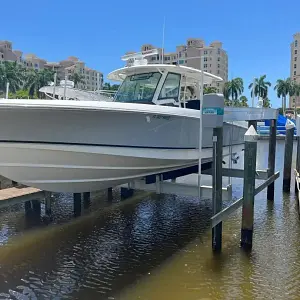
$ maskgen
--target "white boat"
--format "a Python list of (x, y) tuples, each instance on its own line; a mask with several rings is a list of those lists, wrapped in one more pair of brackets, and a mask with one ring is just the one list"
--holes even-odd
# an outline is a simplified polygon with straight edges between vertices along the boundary
[[(199, 152), (199, 125), (200, 115), (199, 110), (188, 108), (190, 104), (200, 103), (192, 99), (200, 96), (200, 87), (201, 71), (187, 67), (171, 65), (135, 65), (119, 69), (109, 74), (108, 79), (121, 81), (122, 83), (113, 101), (32, 100), (10, 99), (0, 101), (0, 140), (0, 174), (20, 183), (53, 192), (84, 192), (98, 190), (119, 185), (149, 175), (191, 166), (198, 164)], [(243, 146), (243, 139), (246, 128), (228, 123), (224, 123), (224, 155), (229, 155), (229, 145), (233, 144), (233, 152), (239, 151)], [(201, 157), (202, 163), (212, 161), (212, 128), (206, 128), (203, 133)], [(203, 72), (204, 84), (209, 84), (214, 80), (221, 80), (216, 76)], [(218, 97), (223, 99), (221, 95), (209, 95), (205, 97)]]

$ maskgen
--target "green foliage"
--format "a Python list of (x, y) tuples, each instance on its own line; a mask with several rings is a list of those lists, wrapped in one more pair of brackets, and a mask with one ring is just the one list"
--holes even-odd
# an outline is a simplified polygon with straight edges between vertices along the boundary
[(77, 87), (79, 83), (84, 83), (84, 76), (79, 74), (77, 72), (73, 73), (70, 77), (70, 81), (71, 79), (74, 83), (74, 87), (76, 88)]
[(264, 98), (266, 99), (263, 99), (263, 107), (268, 108), (272, 107), (271, 106), (270, 100), (268, 98)]
[(248, 100), (246, 96), (241, 96), (239, 100), (240, 106), (243, 107), (248, 107)]
[(217, 93), (217, 88), (215, 87), (211, 87), (207, 86), (209, 87), (204, 87), (203, 92), (203, 94), (212, 94), (210, 93), (214, 94)]
[(38, 98), (36, 94), (32, 96), (30, 94), (29, 96), (29, 91), (27, 90), (20, 90), (16, 91), (16, 93), (9, 92), (9, 99), (27, 99), (31, 98), (32, 99), (36, 99)]
[(7, 82), (9, 82), (9, 90), (13, 92), (15, 92), (22, 87), (23, 82), (25, 77), (25, 69), (15, 62), (10, 62), (6, 61), (1, 64), (0, 65), (0, 90), (4, 92), (6, 89)]
[(117, 91), (118, 90), (120, 85), (116, 84), (111, 85), (110, 83), (104, 83), (103, 88), (103, 90)]
[(243, 93), (244, 89), (243, 81), (242, 78), (238, 78), (235, 78), (230, 81), (226, 82), (223, 89), (224, 101), (225, 106), (240, 106), (240, 101), (239, 103), (238, 97)]
[(271, 87), (271, 83), (270, 82), (265, 80), (266, 79), (266, 75), (263, 75), (258, 78), (255, 78), (255, 83), (254, 92), (253, 89), (253, 84), (252, 82), (249, 86), (249, 89), (251, 89), (251, 97), (253, 97), (253, 91), (255, 96), (256, 97), (260, 97), (263, 99), (267, 98), (268, 94), (268, 88)]

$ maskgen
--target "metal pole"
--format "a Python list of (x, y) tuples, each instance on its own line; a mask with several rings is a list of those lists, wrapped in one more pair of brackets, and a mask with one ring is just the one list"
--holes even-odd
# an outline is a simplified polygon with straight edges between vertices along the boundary
[(66, 93), (67, 83), (67, 79), (68, 77), (66, 73), (65, 75), (65, 79), (64, 92), (64, 100), (66, 100)]
[(200, 69), (201, 73), (200, 88), (200, 108), (199, 115), (200, 113), (199, 124), (199, 150), (198, 169), (198, 183), (199, 197), (200, 199), (201, 193), (200, 189), (201, 185), (201, 174), (202, 154), (202, 137), (203, 117), (202, 119), (203, 103), (204, 96), (203, 94), (204, 82), (203, 65), (203, 61), (202, 63), (203, 56), (201, 57), (200, 55)]
[[(222, 210), (222, 171), (223, 149), (223, 127), (213, 128), (213, 172), (212, 177), (213, 183), (212, 188), (213, 186), (212, 201), (213, 206), (212, 208), (214, 216)], [(222, 221), (216, 225), (216, 226), (212, 228), (212, 247), (214, 251), (220, 251), (222, 247)]]
[(6, 87), (6, 99), (8, 99), (9, 89), (9, 82), (7, 82)]
[(243, 197), (242, 219), (241, 236), (241, 247), (245, 249), (251, 249), (252, 247), (253, 232), (254, 210), (254, 197), (255, 187), (256, 165), (257, 145), (258, 135), (254, 127), (250, 125), (250, 127), (245, 134), (244, 141), (245, 139), (244, 164), (244, 174)]
[[(269, 144), (268, 163), (268, 177), (269, 177), (275, 174), (276, 148), (276, 119), (270, 120), (271, 123), (269, 137)], [(274, 188), (275, 186), (273, 181), (268, 187), (267, 190), (267, 199), (270, 200), (274, 201)]]
[(57, 73), (54, 74), (54, 78), (53, 93), (53, 99), (55, 99), (55, 93), (57, 78)]
[(293, 151), (293, 143), (294, 131), (295, 127), (294, 123), (289, 120), (288, 119), (285, 126), (286, 130), (285, 145), (284, 161), (283, 182), (283, 191), (286, 192), (290, 192), (291, 174), (292, 157)]
[(163, 30), (162, 45), (162, 55), (161, 62), (163, 65), (164, 61), (164, 48), (165, 34), (165, 18), (164, 16)]

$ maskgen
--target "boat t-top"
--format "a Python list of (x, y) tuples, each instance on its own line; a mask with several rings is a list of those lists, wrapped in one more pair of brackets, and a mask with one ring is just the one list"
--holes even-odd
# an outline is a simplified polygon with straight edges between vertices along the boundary
[[(56, 192), (71, 192), (75, 193), (93, 191), (115, 186), (150, 175), (192, 166), (198, 164), (200, 144), (202, 163), (212, 161), (212, 128), (204, 126), (201, 144), (199, 140), (199, 131), (201, 86), (217, 81), (222, 81), (219, 77), (199, 70), (183, 66), (163, 64), (146, 64), (144, 59), (133, 59), (133, 64), (111, 72), (107, 77), (111, 80), (122, 82), (112, 101), (66, 100), (52, 100), (37, 99), (33, 100), (11, 99), (0, 100), (0, 174), (17, 182), (44, 190)], [(224, 123), (224, 155), (229, 154), (229, 145), (233, 144), (233, 151), (241, 149), (246, 128), (228, 123)], [(221, 103), (215, 114), (222, 114), (223, 96), (218, 94), (205, 95), (203, 103), (207, 100), (213, 103)]]

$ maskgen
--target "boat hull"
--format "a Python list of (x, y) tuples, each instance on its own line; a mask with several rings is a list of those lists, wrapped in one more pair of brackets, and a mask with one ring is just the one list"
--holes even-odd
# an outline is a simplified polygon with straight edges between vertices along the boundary
[[(198, 150), (174, 150), (131, 148), (124, 148), (121, 155), (119, 148), (111, 147), (36, 144), (24, 143), (2, 143), (0, 146), (0, 174), (23, 184), (45, 190), (55, 192), (69, 192), (76, 193), (99, 190), (119, 185), (149, 175), (178, 169), (198, 164)], [(202, 163), (209, 162), (212, 160), (212, 150), (208, 148), (202, 150)], [(237, 152), (242, 150), (243, 145), (237, 145), (233, 147), (233, 152)], [(225, 147), (223, 152), (224, 156), (229, 155), (229, 147)]]
[[(10, 100), (0, 101), (0, 157), (0, 174), (12, 180), (44, 190), (56, 192), (88, 192), (118, 185), (137, 178), (198, 164), (199, 150), (199, 111), (163, 106), (108, 102), (84, 101)], [(232, 135), (232, 143), (237, 146), (243, 144), (245, 128), (224, 123), (223, 146), (230, 145)], [(202, 159), (212, 159), (212, 128), (203, 128)]]

